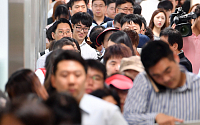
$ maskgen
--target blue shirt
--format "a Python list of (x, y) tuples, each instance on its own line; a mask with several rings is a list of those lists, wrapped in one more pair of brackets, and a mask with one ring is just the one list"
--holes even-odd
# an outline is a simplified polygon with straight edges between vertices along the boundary
[[(107, 21), (111, 21), (114, 20), (108, 17), (104, 16), (104, 20), (103, 21), (100, 25), (101, 25), (107, 22)], [(95, 25), (97, 26), (98, 25), (94, 19), (93, 20), (93, 25), (97, 24)]]
[(185, 121), (198, 120), (200, 119), (200, 77), (192, 73), (185, 71), (184, 71), (186, 75), (186, 82), (183, 86), (176, 89), (169, 89), (167, 88), (165, 92), (155, 92), (150, 81), (145, 72), (140, 73), (136, 78), (133, 84), (133, 87), (129, 90), (126, 101), (125, 100), (124, 111), (124, 116), (128, 123), (132, 125), (144, 124), (153, 125), (155, 124), (155, 118), (158, 113), (163, 113), (177, 118), (182, 119)]

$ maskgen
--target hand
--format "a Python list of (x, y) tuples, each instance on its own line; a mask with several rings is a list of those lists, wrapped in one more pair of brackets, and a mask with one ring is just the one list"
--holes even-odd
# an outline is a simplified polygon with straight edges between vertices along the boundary
[(174, 29), (175, 29), (176, 25), (177, 24), (174, 24), (170, 27)]
[(175, 118), (171, 116), (166, 115), (161, 113), (159, 113), (156, 117), (155, 119), (158, 125), (175, 125), (175, 122), (179, 122), (182, 123), (183, 121), (183, 120)]

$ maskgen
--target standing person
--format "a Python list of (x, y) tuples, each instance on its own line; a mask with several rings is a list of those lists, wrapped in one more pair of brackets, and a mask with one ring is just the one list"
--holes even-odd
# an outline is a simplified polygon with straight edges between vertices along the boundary
[(116, 10), (115, 8), (116, 14), (121, 13), (129, 14), (133, 14), (134, 8), (133, 10), (134, 2), (133, 0), (116, 0)]
[(71, 21), (73, 25), (73, 38), (77, 40), (80, 46), (81, 50), (81, 56), (85, 59), (96, 59), (98, 58), (97, 55), (96, 51), (86, 43), (85, 38), (87, 36), (89, 29), (92, 24), (92, 17), (87, 13), (83, 12), (79, 12), (75, 14), (74, 14), (71, 19)]
[(85, 0), (70, 0), (69, 3), (70, 16), (72, 17), (75, 13), (80, 12), (87, 12), (87, 1)]
[(162, 30), (166, 27), (168, 27), (168, 24), (166, 14), (164, 10), (162, 9), (157, 9), (159, 10), (155, 10), (153, 13), (149, 24), (149, 28), (151, 28), (153, 32), (154, 36), (154, 40), (159, 40), (160, 38), (160, 34), (161, 30)]
[(105, 16), (106, 10), (106, 0), (92, 0), (92, 4), (93, 18), (93, 23), (97, 24), (95, 25), (100, 25), (107, 22), (108, 21), (114, 20), (110, 18)]
[(116, 0), (107, 0), (106, 3), (106, 14), (105, 15), (110, 18), (113, 19), (114, 19), (114, 18), (116, 14), (115, 10), (115, 6)]
[(85, 94), (85, 83), (87, 79), (86, 74), (87, 76), (87, 67), (84, 59), (77, 53), (69, 50), (66, 50), (59, 54), (59, 56), (55, 59), (54, 63), (53, 70), (51, 77), (51, 83), (50, 87), (52, 91), (49, 92), (52, 93), (56, 91), (59, 92), (68, 92), (78, 101), (82, 116), (82, 124), (85, 125), (95, 124), (96, 125), (127, 125), (127, 124), (122, 115), (120, 112), (119, 108), (115, 105), (104, 101), (98, 98), (91, 95)]
[(154, 125), (156, 121), (156, 123), (160, 125), (173, 125), (177, 122), (180, 122), (194, 120), (199, 120), (200, 116), (199, 111), (200, 113), (200, 91), (199, 93), (200, 85), (200, 77), (194, 74), (187, 71), (183, 68), (179, 67), (179, 59), (178, 55), (173, 53), (168, 44), (164, 42), (159, 40), (160, 41), (153, 41), (149, 42), (143, 47), (141, 55), (141, 60), (144, 66), (146, 72), (142, 72), (135, 78), (133, 87), (129, 90), (126, 101), (124, 107), (124, 116), (128, 123), (132, 125), (145, 124)]

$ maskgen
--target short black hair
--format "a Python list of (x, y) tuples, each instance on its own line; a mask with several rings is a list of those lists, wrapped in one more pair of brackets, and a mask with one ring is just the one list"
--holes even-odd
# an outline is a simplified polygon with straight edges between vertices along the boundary
[(200, 15), (200, 5), (197, 5), (195, 11), (196, 15), (197, 13), (197, 19)]
[(116, 0), (106, 0), (106, 5), (108, 6), (112, 3), (116, 3)]
[(136, 4), (133, 6), (134, 10), (134, 14), (137, 14), (141, 15), (142, 7), (141, 8), (140, 4)]
[(89, 38), (90, 36), (90, 41), (93, 42), (89, 45), (93, 48), (96, 49), (98, 47), (95, 47), (100, 45), (97, 45), (96, 40), (97, 36), (102, 32), (104, 31), (102, 30), (95, 30), (97, 31), (90, 32)]
[(54, 40), (52, 37), (52, 32), (53, 26), (49, 27), (46, 31), (46, 37), (49, 41)]
[(63, 49), (61, 48), (66, 45), (70, 45), (74, 47), (74, 45), (70, 40), (66, 39), (62, 39), (58, 40), (55, 44), (54, 43), (53, 50), (59, 49)]
[(86, 62), (89, 69), (90, 66), (90, 68), (100, 71), (103, 75), (105, 81), (106, 78), (106, 69), (105, 65), (100, 62), (97, 60), (91, 59), (87, 59)]
[(55, 32), (56, 30), (58, 25), (61, 23), (65, 23), (69, 24), (69, 25), (71, 29), (71, 31), (73, 31), (72, 28), (71, 24), (67, 19), (61, 18), (53, 24), (52, 28), (52, 32), (56, 33)]
[(74, 25), (80, 23), (80, 22), (84, 25), (86, 25), (86, 27), (90, 27), (92, 24), (93, 19), (92, 18), (88, 13), (82, 12), (77, 12), (79, 13), (75, 13), (71, 18), (72, 25), (73, 23)]
[(114, 24), (115, 24), (117, 23), (115, 22), (120, 23), (121, 19), (127, 14), (124, 13), (120, 13), (116, 14), (116, 16), (114, 18)]
[(157, 7), (159, 9), (164, 9), (164, 10), (168, 11), (173, 9), (173, 5), (171, 1), (167, 0), (163, 0), (165, 1), (160, 1)]
[(144, 25), (144, 26), (146, 30), (147, 24), (145, 18), (143, 16), (136, 14), (136, 16), (138, 16), (141, 21)]
[(163, 36), (167, 36), (168, 37), (168, 41), (171, 46), (173, 46), (174, 43), (177, 43), (178, 45), (178, 50), (180, 51), (182, 49), (183, 45), (183, 41), (181, 33), (177, 30), (169, 27), (166, 28), (160, 32), (160, 37)]
[[(106, 0), (101, 0), (103, 1), (105, 5), (107, 5), (106, 2)], [(92, 0), (92, 5), (94, 1), (95, 1), (97, 0)]]
[(74, 2), (79, 1), (84, 1), (87, 7), (88, 1), (89, 0), (71, 0), (67, 3), (68, 7), (71, 7), (71, 9), (74, 4)]
[(54, 62), (53, 65), (53, 73), (55, 76), (57, 69), (57, 67), (58, 63), (64, 60), (73, 60), (79, 62), (84, 68), (86, 74), (87, 72), (87, 66), (85, 61), (81, 56), (80, 54), (74, 51), (70, 50), (62, 50), (62, 52), (56, 57)]
[(116, 0), (116, 9), (119, 5), (127, 3), (128, 2), (130, 2), (134, 7), (134, 1), (136, 0)]
[(121, 20), (121, 23), (120, 21), (121, 27), (122, 27), (124, 23), (127, 23), (125, 22), (130, 23), (132, 20), (136, 25), (137, 23), (140, 27), (141, 29), (142, 26), (142, 22), (140, 18), (135, 14), (127, 14), (129, 15), (125, 15)]
[(73, 43), (75, 43), (78, 50), (79, 50), (79, 51), (81, 55), (81, 50), (78, 42), (76, 42), (78, 41), (73, 38), (69, 37), (64, 37), (61, 39), (66, 39)]
[(68, 15), (69, 17), (68, 9), (66, 5), (60, 5), (56, 8), (54, 17), (56, 20), (56, 18), (61, 16), (62, 15), (67, 17)]
[(151, 41), (146, 44), (143, 48), (141, 54), (141, 60), (145, 69), (146, 72), (148, 73), (149, 68), (155, 65), (163, 58), (168, 58), (170, 60), (174, 61), (174, 58), (172, 50), (170, 49), (168, 44), (160, 40), (153, 40), (155, 41)]

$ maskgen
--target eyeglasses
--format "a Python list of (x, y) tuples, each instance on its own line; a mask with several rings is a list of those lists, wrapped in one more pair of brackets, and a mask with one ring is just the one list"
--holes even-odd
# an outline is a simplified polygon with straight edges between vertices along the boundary
[(88, 76), (89, 78), (94, 80), (95, 81), (102, 81), (104, 79), (102, 77), (98, 76)]
[(87, 33), (89, 30), (89, 28), (83, 28), (76, 26), (76, 30), (79, 32), (83, 30), (83, 32)]
[(132, 12), (133, 12), (134, 9), (133, 8), (131, 9), (122, 8), (118, 8), (119, 9), (121, 9), (125, 12), (129, 12), (127, 11)]
[(59, 32), (58, 30), (58, 35), (60, 36), (64, 36), (65, 32), (67, 35), (68, 34), (72, 32), (69, 30), (65, 31), (67, 32), (62, 31), (61, 29)]

